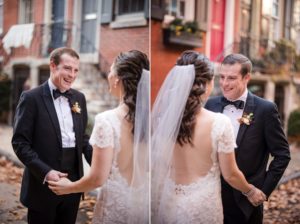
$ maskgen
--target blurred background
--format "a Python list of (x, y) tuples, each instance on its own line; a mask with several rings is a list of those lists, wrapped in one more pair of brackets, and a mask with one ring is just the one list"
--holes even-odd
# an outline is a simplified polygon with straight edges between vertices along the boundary
[(23, 90), (34, 88), (48, 79), (49, 75), (49, 54), (54, 48), (65, 46), (74, 48), (80, 55), (80, 73), (73, 87), (83, 92), (86, 96), (89, 114), (92, 118), (95, 114), (112, 107), (116, 104), (115, 100), (109, 95), (106, 80), (106, 75), (113, 60), (120, 52), (135, 49), (142, 51), (149, 55), (149, 26), (148, 22), (149, 10), (149, 0), (0, 0), (0, 95), (0, 121), (11, 125), (20, 95)]
[(272, 194), (268, 201), (264, 203), (264, 224), (279, 224), (300, 223), (300, 96), (300, 0), (151, 0), (151, 89), (151, 100), (153, 104), (161, 85), (168, 73), (175, 64), (177, 59), (184, 50), (195, 50), (204, 54), (214, 63), (215, 71), (215, 86), (213, 95), (221, 94), (218, 82), (218, 70), (220, 63), (225, 56), (231, 53), (241, 53), (249, 57), (253, 64), (252, 78), (248, 86), (249, 90), (259, 96), (276, 103), (284, 129), (290, 145), (292, 159), (277, 188)]
[[(196, 50), (204, 54), (214, 62), (217, 71), (218, 66), (224, 57), (230, 53), (241, 53), (250, 58), (254, 66), (253, 73), (249, 88), (253, 93), (276, 103), (278, 107), (285, 130), (288, 131), (288, 121), (291, 114), (299, 109), (300, 103), (300, 6), (300, 0), (192, 0), (151, 0), (151, 44), (152, 102), (153, 102), (161, 84), (168, 72), (174, 65), (181, 52), (188, 49)], [(220, 94), (217, 80), (214, 94)], [(298, 133), (300, 133), (300, 123), (298, 119)], [(299, 118), (299, 113), (295, 112)]]
[[(70, 47), (76, 50), (80, 56), (80, 71), (76, 81), (72, 87), (84, 93), (86, 97), (89, 116), (88, 132), (91, 132), (96, 114), (116, 106), (117, 100), (109, 94), (106, 76), (114, 59), (120, 52), (135, 49), (142, 51), (149, 56), (150, 52), (149, 47), (149, 0), (0, 0), (0, 224), (5, 223), (26, 223), (26, 210), (19, 202), (19, 195), (22, 172), (22, 165), (16, 157), (11, 146), (12, 126), (15, 111), (22, 91), (34, 88), (46, 81), (49, 77), (49, 55), (54, 48), (65, 46)], [(93, 214), (94, 196), (89, 200), (82, 201), (78, 217), (77, 223), (89, 223)], [(88, 169), (85, 163), (85, 170)]]

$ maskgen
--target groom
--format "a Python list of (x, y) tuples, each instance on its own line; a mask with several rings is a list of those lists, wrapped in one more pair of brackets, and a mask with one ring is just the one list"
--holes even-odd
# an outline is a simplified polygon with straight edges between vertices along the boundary
[[(248, 58), (240, 54), (232, 54), (225, 57), (221, 65), (220, 72), (220, 85), (223, 95), (209, 99), (204, 107), (215, 112), (221, 112), (229, 117), (234, 128), (236, 139), (237, 148), (235, 149), (236, 159), (239, 168), (244, 174), (248, 182), (260, 189), (268, 198), (278, 183), (288, 165), (290, 158), (289, 146), (283, 131), (276, 105), (254, 95), (247, 90), (247, 85), (250, 79), (252, 64)], [(224, 224), (231, 224), (237, 223), (242, 224), (260, 224), (263, 220), (263, 206), (262, 202), (258, 202), (255, 208), (242, 193), (234, 189), (222, 179), (222, 197), (224, 212)], [(273, 159), (267, 168), (270, 154)]]
[(85, 133), (87, 122), (87, 111), (85, 98), (83, 94), (71, 88), (79, 72), (79, 56), (73, 49), (67, 48), (58, 48), (53, 51), (50, 56), (50, 76), (49, 80), (37, 88), (22, 93), (16, 112), (14, 124), (14, 131), (12, 139), (12, 143), (15, 153), (25, 166), (22, 182), (20, 200), (28, 209), (28, 224), (58, 224), (62, 223), (67, 224), (75, 224), (81, 194), (71, 194), (63, 196), (57, 196), (49, 189), (46, 182), (50, 180), (55, 181), (66, 175), (73, 181), (78, 179), (83, 175), (82, 154), (83, 152), (89, 164), (91, 160), (92, 149), (88, 142), (88, 137)]

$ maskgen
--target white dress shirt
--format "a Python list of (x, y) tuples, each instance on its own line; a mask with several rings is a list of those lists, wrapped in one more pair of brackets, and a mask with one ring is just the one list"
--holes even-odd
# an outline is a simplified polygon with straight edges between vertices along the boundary
[[(239, 130), (240, 124), (238, 121), (238, 119), (242, 117), (244, 109), (237, 109), (233, 104), (232, 106), (231, 104), (224, 107), (223, 114), (229, 117), (231, 121), (232, 125), (234, 129), (235, 138), (237, 138), (237, 135)], [(248, 93), (248, 90), (246, 89), (242, 96), (235, 100), (233, 101), (240, 100), (244, 101), (244, 105), (245, 105)]]
[(50, 89), (55, 108), (59, 123), (62, 139), (62, 147), (64, 148), (68, 148), (75, 147), (75, 134), (73, 125), (73, 121), (72, 114), (69, 102), (67, 98), (63, 96), (60, 96), (56, 99), (53, 98), (53, 90), (56, 90), (57, 88), (49, 78), (48, 82)]

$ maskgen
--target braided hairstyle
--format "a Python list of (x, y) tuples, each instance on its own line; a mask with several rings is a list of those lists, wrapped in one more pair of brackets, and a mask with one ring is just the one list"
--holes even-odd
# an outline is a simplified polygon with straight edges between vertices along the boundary
[(192, 145), (192, 139), (196, 122), (196, 115), (200, 110), (202, 106), (201, 95), (205, 94), (206, 88), (206, 84), (213, 79), (213, 67), (211, 63), (208, 58), (201, 54), (195, 51), (189, 50), (188, 51), (184, 51), (178, 59), (176, 65), (188, 65), (193, 64), (195, 68), (195, 79), (191, 91), (187, 100), (179, 132), (177, 139), (177, 142), (181, 145), (188, 143)]
[(134, 133), (135, 111), (136, 107), (137, 89), (139, 81), (140, 81), (143, 69), (149, 70), (149, 61), (147, 55), (137, 50), (132, 50), (127, 52), (122, 52), (118, 55), (114, 61), (114, 68), (118, 77), (122, 80), (124, 91), (123, 102), (128, 106), (129, 110), (125, 117), (128, 121), (132, 123), (133, 125), (132, 133)]

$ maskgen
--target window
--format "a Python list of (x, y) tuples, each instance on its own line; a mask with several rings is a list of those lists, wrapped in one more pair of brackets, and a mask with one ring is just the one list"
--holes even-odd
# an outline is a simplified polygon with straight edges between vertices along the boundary
[(262, 25), (261, 23), (262, 31), (263, 45), (268, 48), (270, 47), (274, 47), (274, 41), (279, 39), (279, 1), (277, 0), (274, 0), (270, 1), (263, 1), (262, 10), (263, 13), (262, 18)]
[(297, 40), (298, 34), (299, 36), (300, 20), (300, 1), (298, 0), (299, 1), (295, 1), (294, 4), (293, 10), (292, 25), (291, 23), (292, 27), (291, 36), (292, 40)]
[(188, 14), (189, 10), (195, 6), (193, 1), (179, 0), (169, 0), (167, 4), (168, 14), (178, 18), (181, 18), (187, 20), (194, 20), (194, 16), (195, 16), (194, 12), (192, 10), (192, 14)]
[(118, 1), (119, 5), (118, 12), (119, 15), (127, 14), (131, 13), (142, 12), (144, 11), (144, 1), (136, 0), (120, 0), (122, 1)]
[(207, 29), (208, 13), (208, 0), (204, 0), (200, 1), (196, 1), (195, 14), (196, 14), (195, 18), (198, 23), (200, 29), (204, 31), (208, 30)]
[(272, 40), (278, 40), (279, 38), (279, 31), (278, 33), (279, 29), (279, 5), (278, 0), (273, 0), (272, 9)]
[(33, 21), (33, 12), (32, 8), (33, 8), (32, 0), (20, 0), (19, 3), (19, 23), (21, 24), (32, 23)]
[(3, 16), (4, 18), (3, 13), (4, 13), (3, 8), (4, 4), (3, 0), (0, 0), (0, 35), (3, 31)]
[(250, 27), (251, 21), (251, 17), (252, 1), (250, 0), (243, 0), (241, 3), (241, 17), (240, 34), (241, 38), (240, 43), (240, 52), (245, 55), (248, 56), (250, 56), (250, 50), (251, 40), (250, 33), (251, 25)]
[[(147, 21), (146, 18), (147, 18), (149, 14), (148, 9), (149, 11), (149, 0), (115, 0), (114, 3), (116, 4), (112, 4), (113, 1), (109, 0), (112, 2), (110, 3), (106, 2), (108, 1), (104, 1), (101, 3), (105, 6), (103, 7), (102, 8), (102, 19), (104, 14), (108, 15), (107, 11), (106, 10), (110, 10), (114, 14), (110, 16), (110, 20), (103, 20), (106, 22), (111, 22), (110, 25), (111, 28), (119, 28), (130, 27), (143, 26), (147, 25)], [(114, 16), (114, 20), (112, 23), (111, 20)], [(105, 10), (104, 12), (103, 13), (103, 9)]]

